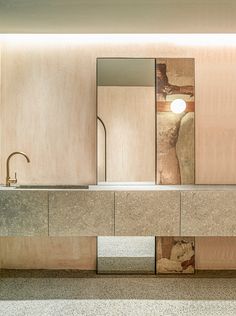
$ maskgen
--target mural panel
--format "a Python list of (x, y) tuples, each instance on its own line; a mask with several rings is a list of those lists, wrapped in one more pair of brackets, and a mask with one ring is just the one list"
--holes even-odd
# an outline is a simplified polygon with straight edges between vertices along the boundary
[(156, 58), (156, 91), (157, 113), (157, 167), (157, 184), (194, 184), (195, 180), (194, 175), (195, 171), (194, 146), (194, 110), (195, 106), (194, 99), (194, 59), (190, 58)]
[(156, 250), (157, 255), (156, 270), (157, 274), (183, 273), (188, 274), (193, 274), (195, 271), (195, 246), (194, 237), (157, 237)]

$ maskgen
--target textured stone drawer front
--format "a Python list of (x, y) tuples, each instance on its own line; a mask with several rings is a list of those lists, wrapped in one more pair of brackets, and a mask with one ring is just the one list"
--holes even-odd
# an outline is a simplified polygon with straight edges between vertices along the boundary
[(48, 236), (48, 196), (47, 192), (40, 192), (24, 191), (18, 192), (14, 191), (0, 191), (0, 236)]
[(114, 235), (114, 192), (101, 192), (57, 192), (49, 193), (49, 236), (81, 236)]
[(141, 191), (129, 192), (115, 192), (115, 235), (122, 236), (166, 236), (172, 236), (179, 235), (180, 231), (180, 192), (167, 191), (163, 192), (157, 191), (153, 192)]
[(236, 236), (236, 191), (193, 191), (189, 192), (181, 192), (181, 236)]

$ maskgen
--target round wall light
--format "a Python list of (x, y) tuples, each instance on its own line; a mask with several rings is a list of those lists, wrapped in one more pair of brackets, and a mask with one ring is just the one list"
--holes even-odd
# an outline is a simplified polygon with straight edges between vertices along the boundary
[(186, 102), (182, 99), (176, 99), (172, 101), (170, 107), (171, 107), (171, 111), (174, 113), (178, 113), (177, 114), (184, 112), (186, 108)]

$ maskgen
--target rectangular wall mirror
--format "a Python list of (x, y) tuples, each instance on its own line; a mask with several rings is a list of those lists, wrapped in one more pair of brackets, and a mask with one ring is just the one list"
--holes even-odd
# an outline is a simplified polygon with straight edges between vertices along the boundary
[(97, 183), (170, 184), (195, 184), (195, 144), (194, 125), (195, 97), (194, 58), (97, 58)]
[(98, 58), (97, 61), (97, 183), (142, 183), (155, 184), (155, 179), (156, 175), (155, 168), (155, 126), (156, 122), (155, 109), (155, 58)]
[(116, 236), (112, 237), (104, 236), (98, 236), (97, 239), (97, 273), (105, 274), (128, 273), (155, 274), (155, 237), (149, 236), (142, 237), (140, 236)]

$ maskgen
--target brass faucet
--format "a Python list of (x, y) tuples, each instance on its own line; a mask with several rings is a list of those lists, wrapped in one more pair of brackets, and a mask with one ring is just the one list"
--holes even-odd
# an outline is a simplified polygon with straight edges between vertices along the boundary
[(11, 178), (10, 175), (10, 160), (12, 156), (19, 154), (19, 155), (23, 155), (26, 159), (29, 164), (30, 160), (27, 155), (23, 152), (14, 152), (10, 154), (7, 159), (6, 166), (6, 186), (8, 187), (12, 184), (18, 183), (17, 182), (16, 172), (15, 174), (15, 178)]

